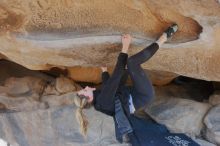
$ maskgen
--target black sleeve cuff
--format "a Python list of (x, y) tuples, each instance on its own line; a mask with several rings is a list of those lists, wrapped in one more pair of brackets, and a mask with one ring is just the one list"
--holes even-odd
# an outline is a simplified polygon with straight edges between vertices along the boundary
[(118, 61), (119, 60), (125, 64), (127, 63), (128, 54), (124, 53), (121, 52), (118, 57)]

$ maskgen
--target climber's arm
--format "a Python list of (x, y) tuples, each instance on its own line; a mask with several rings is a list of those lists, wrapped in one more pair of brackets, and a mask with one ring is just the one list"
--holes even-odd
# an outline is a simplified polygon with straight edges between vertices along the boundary
[(107, 67), (101, 67), (102, 73), (102, 84), (104, 85), (106, 83), (110, 76), (108, 72), (107, 71)]

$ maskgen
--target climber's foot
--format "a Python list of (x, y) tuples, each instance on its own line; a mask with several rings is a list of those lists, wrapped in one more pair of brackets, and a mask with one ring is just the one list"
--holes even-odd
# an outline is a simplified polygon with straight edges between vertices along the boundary
[(124, 34), (126, 35), (122, 35), (121, 40), (122, 38), (122, 51), (120, 52), (124, 53), (127, 53), (130, 46), (132, 40), (132, 36), (129, 34)]
[(164, 32), (167, 36), (167, 38), (168, 38), (172, 37), (175, 33), (175, 31), (176, 33), (178, 29), (178, 25), (177, 24), (173, 24), (173, 25), (167, 28)]
[(159, 38), (156, 42), (159, 46), (160, 46), (167, 41), (167, 39), (171, 38), (174, 34), (176, 31), (177, 33), (178, 27), (178, 25), (177, 24), (173, 24), (173, 25), (167, 28), (164, 32)]

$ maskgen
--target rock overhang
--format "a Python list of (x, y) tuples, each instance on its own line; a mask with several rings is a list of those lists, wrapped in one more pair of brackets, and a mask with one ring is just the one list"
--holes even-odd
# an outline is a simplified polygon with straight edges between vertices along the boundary
[[(220, 9), (218, 6), (214, 6), (216, 1), (209, 2), (208, 6), (213, 7), (213, 12), (204, 7), (205, 2), (200, 2), (192, 1), (189, 5), (193, 8), (198, 7), (198, 13), (186, 7), (186, 3), (180, 2), (178, 5), (182, 4), (179, 10), (172, 6), (169, 8), (164, 1), (156, 2), (150, 1), (103, 1), (97, 0), (89, 2), (79, 1), (65, 1), (63, 4), (58, 1), (21, 1), (17, 2), (22, 9), (17, 8), (13, 8), (13, 0), (3, 2), (8, 5), (4, 7), (4, 10), (9, 10), (10, 14), (14, 12), (18, 17), (27, 16), (22, 19), (23, 25), (16, 25), (16, 27), (11, 27), (12, 32), (19, 30), (26, 30), (26, 34), (18, 33), (9, 37), (2, 35), (1, 39), (3, 43), (1, 46), (0, 52), (9, 60), (16, 62), (28, 68), (35, 70), (47, 70), (55, 66), (57, 67), (66, 68), (78, 65), (85, 66), (97, 66), (104, 65), (113, 66), (120, 51), (120, 35), (123, 33), (131, 33), (134, 37), (132, 47), (129, 55), (136, 53), (148, 44), (154, 41), (165, 28), (174, 22), (178, 24), (180, 29), (171, 42), (165, 44), (151, 60), (143, 65), (144, 68), (174, 72), (183, 75), (208, 80), (220, 80), (219, 71), (215, 66), (219, 65), (217, 61), (218, 55), (217, 41), (219, 34), (215, 32), (219, 29), (220, 13), (215, 9)], [(27, 5), (31, 6), (28, 9)]]

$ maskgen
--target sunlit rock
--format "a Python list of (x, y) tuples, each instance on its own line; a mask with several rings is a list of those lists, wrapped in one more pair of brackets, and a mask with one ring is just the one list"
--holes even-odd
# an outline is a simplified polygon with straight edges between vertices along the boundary
[(209, 141), (218, 145), (220, 144), (220, 126), (219, 122), (220, 118), (220, 105), (217, 105), (211, 109), (207, 114), (207, 115), (204, 120), (204, 122), (206, 126), (206, 134), (205, 132), (206, 137)]
[(185, 133), (191, 136), (196, 136), (200, 135), (201, 129), (202, 129), (204, 125), (203, 123), (203, 119), (210, 107), (210, 105), (206, 103), (202, 103), (191, 100), (186, 99), (174, 98), (163, 98), (156, 100), (151, 104), (149, 105), (145, 111), (155, 120), (159, 123), (165, 125), (170, 131), (178, 133)]
[[(131, 55), (136, 53), (154, 41), (170, 24), (175, 23), (179, 24), (179, 30), (170, 42), (166, 44), (158, 51), (154, 57), (143, 65), (145, 69), (166, 71), (173, 72), (178, 74), (201, 79), (220, 81), (220, 71), (218, 58), (220, 53), (219, 49), (220, 19), (220, 9), (218, 1), (214, 0), (206, 1), (195, 1), (197, 0), (188, 1), (160, 0), (156, 1), (150, 0), (142, 1), (122, 0), (118, 1), (114, 0), (110, 1), (105, 0), (83, 1), (78, 0), (76, 1), (67, 0), (63, 1), (57, 0), (39, 0), (35, 1), (27, 0), (3, 0), (0, 5), (0, 26), (1, 37), (0, 52), (3, 58), (16, 62), (28, 68), (36, 70), (47, 70), (54, 66), (64, 68), (75, 66), (102, 66), (100, 65), (114, 66), (117, 56), (121, 48), (120, 34), (124, 33), (128, 33), (132, 34), (134, 38), (129, 54)], [(10, 20), (15, 21), (12, 24)]]

